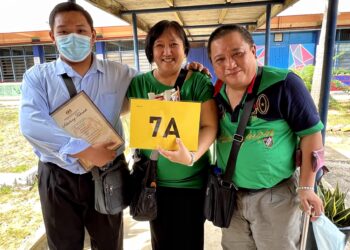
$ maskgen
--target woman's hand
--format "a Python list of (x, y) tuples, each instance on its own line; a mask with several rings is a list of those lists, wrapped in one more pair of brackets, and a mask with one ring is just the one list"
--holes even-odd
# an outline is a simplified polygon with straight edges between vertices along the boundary
[(158, 150), (161, 155), (169, 160), (173, 162), (178, 163), (189, 166), (192, 162), (192, 157), (190, 152), (179, 138), (176, 138), (176, 142), (178, 146), (178, 150), (173, 151), (161, 149)]

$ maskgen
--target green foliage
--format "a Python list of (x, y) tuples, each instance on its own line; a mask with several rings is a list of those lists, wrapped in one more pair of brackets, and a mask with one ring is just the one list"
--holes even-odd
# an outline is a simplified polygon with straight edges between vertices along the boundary
[(347, 85), (342, 83), (340, 80), (334, 79), (333, 79), (331, 83), (331, 86), (333, 86), (337, 88), (337, 89), (346, 93), (350, 94), (350, 86)]
[(329, 109), (336, 110), (339, 112), (343, 113), (348, 115), (348, 114), (350, 110), (350, 103), (349, 101), (345, 101), (339, 102), (333, 99), (330, 99), (329, 105)]
[(9, 107), (0, 107), (0, 150), (1, 154), (0, 161), (0, 172), (5, 173), (5, 172), (18, 173), (26, 170), (32, 167), (37, 165), (37, 158), (33, 151), (31, 146), (20, 133), (18, 121), (18, 107), (13, 108)]
[(338, 68), (340, 69), (334, 69), (333, 71), (333, 75), (350, 75), (350, 70), (348, 69)]
[(311, 91), (312, 82), (315, 66), (313, 65), (308, 65), (304, 67), (299, 69), (293, 69), (293, 70), (304, 82), (308, 90)]
[[(315, 67), (314, 65), (306, 65), (305, 67), (292, 69), (294, 73), (296, 73), (304, 82), (308, 90), (311, 91), (312, 82), (314, 73)], [(331, 80), (331, 85), (336, 88), (347, 93), (350, 93), (350, 87), (344, 84), (341, 81), (334, 79)], [(350, 75), (350, 70), (346, 69), (333, 69), (332, 73), (333, 77), (339, 75)], [(334, 57), (334, 59), (343, 55), (341, 54), (339, 55)]]
[(42, 216), (38, 192), (37, 182), (31, 189), (22, 189), (14, 187), (4, 186), (0, 186), (0, 249), (30, 249), (22, 247), (23, 240), (27, 238), (35, 232), (42, 223)]
[(30, 166), (25, 164), (21, 164), (13, 167), (12, 166), (4, 167), (0, 168), (1, 172), (10, 173), (21, 173), (26, 171), (30, 169), (32, 167)]
[(340, 102), (335, 100), (331, 98), (329, 104), (329, 109), (327, 121), (327, 126), (331, 127), (333, 126), (342, 125), (346, 125), (350, 124), (350, 118), (349, 114), (350, 110), (350, 101), (344, 101)]
[(322, 200), (324, 205), (324, 212), (325, 214), (336, 226), (341, 227), (346, 227), (350, 226), (350, 208), (346, 208), (345, 203), (346, 193), (340, 191), (338, 184), (337, 184), (335, 189), (333, 191), (324, 187), (323, 185), (320, 185), (318, 190), (318, 194)]
[(3, 195), (9, 194), (13, 191), (12, 187), (4, 185), (1, 185), (0, 188), (0, 196)]

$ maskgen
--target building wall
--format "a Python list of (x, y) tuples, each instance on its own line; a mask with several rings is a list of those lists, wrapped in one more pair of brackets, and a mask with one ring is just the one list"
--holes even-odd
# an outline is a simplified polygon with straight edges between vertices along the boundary
[[(269, 57), (270, 65), (272, 66), (284, 68), (291, 68), (302, 67), (309, 64), (314, 64), (314, 58), (316, 51), (316, 45), (318, 41), (319, 31), (305, 31), (301, 32), (294, 32), (272, 33), (270, 37), (270, 53)], [(258, 61), (260, 65), (264, 65), (265, 47), (265, 34), (254, 34), (253, 37), (258, 49), (257, 57), (258, 55)]]
[[(311, 65), (315, 64), (315, 57), (317, 45), (319, 38), (320, 30), (315, 30), (311, 31), (301, 31), (277, 33), (271, 33), (270, 42), (269, 65), (282, 68), (287, 68), (291, 69), (296, 68), (301, 68), (307, 65)], [(335, 55), (341, 55), (338, 57), (335, 56), (334, 65), (334, 69), (341, 69), (350, 70), (350, 38), (346, 37), (342, 40), (340, 35), (337, 35), (337, 40), (335, 46)], [(209, 68), (213, 76), (213, 82), (217, 81), (212, 67), (207, 57), (206, 48), (197, 48), (191, 50), (189, 56), (189, 61), (195, 60), (200, 62), (204, 65)], [(264, 65), (265, 51), (265, 33), (254, 33), (253, 36), (254, 41), (257, 47), (257, 59), (259, 65)]]
[[(299, 68), (309, 64), (315, 64), (316, 45), (319, 37), (319, 30), (312, 31), (287, 32), (279, 33), (272, 33), (270, 39), (270, 58), (269, 56), (270, 65), (283, 68)], [(58, 55), (54, 45), (28, 45), (8, 47), (0, 47), (0, 82), (20, 82), (24, 72), (36, 63), (48, 62), (56, 59)], [(121, 62), (127, 64), (131, 67), (134, 67), (134, 60), (133, 45), (131, 40), (123, 40), (121, 41), (98, 42), (96, 47), (99, 57)], [(342, 33), (338, 30), (335, 48), (335, 55), (342, 55), (334, 59), (334, 67), (338, 69), (341, 68), (350, 69), (350, 36), (349, 38), (350, 28), (347, 31)], [(191, 49), (188, 57), (188, 61), (197, 61), (201, 63), (209, 69), (213, 76), (213, 82), (215, 82), (216, 78), (205, 47), (200, 47)], [(253, 38), (257, 46), (257, 54), (259, 65), (264, 65), (265, 48), (264, 44), (265, 40), (265, 33), (254, 33)], [(139, 40), (139, 47), (140, 65), (142, 73), (150, 70), (154, 67), (149, 64), (146, 58), (144, 50), (144, 40)]]
[[(0, 83), (5, 82), (22, 82), (24, 72), (35, 64), (41, 63), (50, 62), (58, 58), (58, 52), (53, 44), (47, 44), (45, 45), (28, 45), (8, 47), (0, 47)], [(134, 68), (134, 61), (133, 40), (120, 40), (122, 41), (102, 42), (97, 42), (93, 50), (99, 58), (104, 58), (126, 64)], [(152, 65), (148, 63), (144, 50), (144, 40), (139, 40), (139, 53), (140, 69), (142, 72), (146, 72), (152, 69)]]

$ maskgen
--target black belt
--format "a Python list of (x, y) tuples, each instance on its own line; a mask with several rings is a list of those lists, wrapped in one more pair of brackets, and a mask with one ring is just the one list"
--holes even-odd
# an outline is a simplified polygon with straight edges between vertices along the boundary
[(255, 189), (251, 189), (247, 188), (238, 187), (238, 191), (240, 191), (246, 193), (255, 193), (269, 189), (270, 189), (279, 185), (289, 180), (291, 177), (284, 179), (272, 187), (268, 188)]

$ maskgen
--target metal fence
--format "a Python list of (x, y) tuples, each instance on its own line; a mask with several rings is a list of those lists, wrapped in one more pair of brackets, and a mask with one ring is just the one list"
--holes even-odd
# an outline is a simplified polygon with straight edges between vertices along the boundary
[[(21, 82), (25, 71), (34, 65), (33, 47), (30, 45), (26, 46), (6, 47), (0, 47), (0, 82)], [(105, 44), (105, 53), (104, 57), (110, 60), (119, 62), (134, 67), (134, 59), (133, 42), (128, 40), (124, 40), (122, 41), (107, 41)], [(139, 59), (141, 72), (146, 72), (152, 69), (152, 65), (148, 63), (144, 50), (144, 40), (139, 40)], [(44, 53), (44, 62), (50, 62), (58, 58), (58, 53), (56, 47), (53, 45), (43, 45)]]
[[(33, 47), (29, 44), (28, 46), (0, 47), (0, 82), (21, 82), (25, 71), (34, 65)], [(134, 67), (134, 60), (133, 41), (129, 40), (122, 40), (120, 41), (109, 41), (105, 42), (104, 58), (114, 61), (129, 65), (130, 67)], [(342, 55), (340, 56), (335, 56), (334, 63), (334, 69), (341, 69), (350, 70), (350, 42), (346, 40), (344, 41), (338, 41), (335, 46), (335, 55)], [(148, 72), (156, 66), (149, 64), (144, 51), (144, 40), (139, 40), (139, 56), (140, 72)], [(43, 45), (44, 55), (44, 62), (49, 62), (58, 59), (58, 53), (54, 45), (50, 44), (51, 45)], [(271, 54), (276, 53), (272, 49)], [(271, 59), (275, 57), (270, 54)]]
[(0, 48), (0, 82), (17, 82), (22, 80), (23, 74), (29, 68), (34, 65), (33, 52), (31, 46), (19, 46), (15, 47)]

